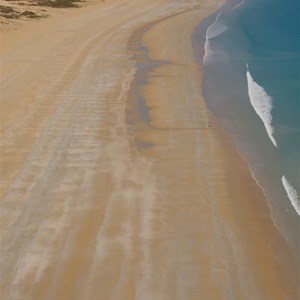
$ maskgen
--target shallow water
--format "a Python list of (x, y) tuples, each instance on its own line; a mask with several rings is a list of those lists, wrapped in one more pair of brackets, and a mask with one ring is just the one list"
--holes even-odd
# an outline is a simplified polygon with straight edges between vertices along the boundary
[(203, 91), (208, 107), (221, 121), (223, 125), (234, 139), (239, 150), (249, 164), (252, 174), (265, 193), (272, 212), (272, 217), (276, 225), (295, 250), (299, 252), (300, 206), (299, 202), (300, 186), (300, 144), (299, 65), (300, 43), (298, 14), (299, 10), (299, 2), (292, 0), (288, 3), (278, 0), (245, 0), (240, 5), (230, 2), (205, 23), (199, 26), (196, 30), (198, 37), (206, 36), (203, 63), (204, 78), (203, 83)]

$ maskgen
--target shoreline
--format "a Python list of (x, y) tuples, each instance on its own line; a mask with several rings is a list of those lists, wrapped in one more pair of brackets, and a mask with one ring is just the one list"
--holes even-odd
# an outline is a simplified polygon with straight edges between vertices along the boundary
[[(228, 135), (220, 126), (219, 121), (216, 123), (215, 117), (213, 117), (214, 121), (213, 123), (219, 133), (218, 132), (218, 136), (222, 136), (223, 143), (230, 144), (229, 149), (229, 153), (234, 152), (233, 156), (238, 162), (238, 164), (243, 165), (247, 174), (246, 177), (249, 182), (253, 182), (253, 191), (258, 191), (253, 194), (257, 193), (260, 195), (259, 198), (261, 203), (257, 203), (256, 212), (253, 216), (254, 217), (253, 221), (258, 221), (259, 219), (255, 218), (257, 214), (267, 214), (266, 220), (263, 216), (264, 221), (259, 225), (263, 227), (268, 224), (270, 232), (270, 235), (278, 241), (277, 247), (284, 249), (283, 252), (287, 251), (287, 253), (283, 255), (289, 261), (289, 255), (291, 259), (290, 263), (287, 263), (287, 267), (286, 271), (289, 272), (288, 269), (292, 270), (293, 268), (293, 254), (287, 254), (290, 250), (290, 249), (283, 237), (278, 231), (277, 227), (275, 227), (273, 222), (268, 203), (263, 191), (251, 174), (248, 163), (242, 155), (237, 150), (232, 139)], [(281, 262), (281, 267), (285, 268), (283, 265), (287, 262)], [(275, 291), (272, 297), (276, 297), (276, 293)], [(151, 145), (151, 140), (146, 141)], [(246, 201), (252, 201), (251, 197)], [(272, 250), (276, 252), (276, 247)], [(228, 157), (232, 157), (229, 154)], [(232, 158), (228, 158), (229, 161)], [(296, 278), (299, 275), (295, 275)], [(236, 183), (234, 181), (233, 185)], [(290, 278), (294, 276), (289, 276)]]
[[(234, 72), (234, 69), (225, 69), (234, 64), (234, 59), (229, 63), (223, 63), (221, 58), (217, 57), (222, 55), (217, 53), (218, 46), (212, 46), (212, 54), (215, 49), (216, 60), (219, 62), (214, 64), (208, 62), (208, 65), (212, 64), (214, 68), (207, 68), (206, 85), (207, 92), (209, 90), (208, 85), (217, 86), (220, 84), (225, 94), (224, 104), (221, 103), (221, 94), (212, 90), (210, 91), (211, 95), (205, 94), (204, 96), (211, 112), (219, 119), (222, 126), (234, 142), (240, 154), (247, 163), (252, 177), (264, 193), (270, 212), (271, 217), (275, 226), (290, 245), (294, 252), (299, 258), (299, 240), (297, 234), (297, 228), (299, 228), (299, 223), (296, 218), (294, 204), (292, 203), (293, 207), (289, 207), (291, 200), (287, 196), (280, 179), (281, 173), (279, 169), (274, 166), (278, 161), (271, 162), (271, 159), (278, 159), (273, 152), (272, 147), (268, 147), (269, 137), (266, 142), (260, 141), (261, 145), (250, 146), (250, 140), (245, 137), (253, 135), (253, 129), (245, 130), (246, 125), (240, 129), (235, 125), (243, 122), (242, 118), (234, 117), (238, 113), (246, 115), (245, 124), (250, 128), (254, 127), (249, 125), (250, 118), (246, 114), (253, 110), (253, 106), (245, 108), (245, 104), (241, 104), (236, 108), (233, 101), (229, 101), (230, 97), (235, 98), (230, 93), (226, 94), (226, 90), (220, 80), (221, 77), (215, 80), (208, 79), (216, 75), (218, 71), (218, 65), (229, 72)], [(269, 161), (262, 172), (257, 165), (264, 164), (264, 157), (258, 152), (271, 153)], [(203, 26), (199, 25), (196, 31), (199, 31), (198, 36), (195, 32), (194, 40), (198, 38), (204, 30)], [(225, 9), (221, 8), (219, 12), (226, 15), (229, 5)], [(206, 27), (208, 27), (216, 21), (212, 19)], [(252, 101), (242, 98), (240, 102), (250, 102)], [(258, 143), (262, 136), (254, 136)], [(229, 112), (233, 113), (233, 122), (230, 118)], [(256, 128), (256, 132), (260, 129), (265, 133), (265, 128)], [(244, 73), (236, 72), (240, 77)], [(244, 83), (239, 82), (244, 89)], [(226, 39), (221, 41), (226, 44)], [(206, 39), (201, 42), (207, 43)], [(221, 42), (216, 39), (216, 43)], [(230, 84), (229, 80), (226, 84)], [(287, 200), (282, 202), (282, 199)], [(199, 52), (195, 55), (199, 55)], [(293, 221), (290, 221), (291, 217)]]
[[(205, 37), (203, 31), (206, 31), (215, 21), (218, 15), (236, 7), (238, 5), (241, 5), (243, 1), (241, 0), (239, 4), (234, 3), (233, 1), (227, 0), (221, 7), (206, 19), (195, 27), (193, 31), (192, 39), (195, 59), (199, 64), (200, 71), (203, 67), (203, 61), (205, 53), (205, 45), (207, 41), (207, 37)], [(251, 165), (241, 151), (240, 151), (235, 143), (234, 138), (229, 131), (227, 131), (221, 121), (214, 113), (214, 112), (209, 109), (207, 110), (214, 116), (215, 122), (218, 121), (218, 126), (225, 134), (230, 139), (242, 161), (244, 161), (248, 167), (249, 173), (252, 178), (256, 183), (258, 187), (262, 192), (265, 198), (265, 202), (269, 209), (271, 219), (274, 225), (280, 233), (278, 225), (272, 214), (272, 207), (268, 199), (263, 187), (253, 173), (251, 169)], [(207, 104), (207, 100), (205, 99), (205, 95), (203, 95), (203, 99)], [(282, 237), (288, 242), (288, 241), (282, 233)], [(201, 85), (203, 84), (201, 81)]]
[[(272, 223), (262, 192), (251, 177), (247, 164), (239, 154), (233, 142), (219, 122), (207, 109), (201, 90), (202, 75), (193, 55), (191, 35), (200, 18), (205, 19), (218, 5), (219, 1), (196, 5), (159, 0), (152, 4), (146, 1), (135, 0), (124, 6), (125, 1), (113, 1), (121, 5), (108, 5), (108, 13), (88, 8), (45, 23), (37, 28), (23, 30), (27, 35), (7, 46), (5, 89), (7, 100), (22, 99), (22, 107), (4, 102), (7, 115), (3, 115), (5, 155), (2, 160), (6, 165), (4, 200), (2, 204), (3, 242), (2, 252), (5, 259), (1, 264), (5, 274), (2, 289), (7, 299), (79, 299), (169, 299), (220, 299), (234, 297), (243, 299), (251, 295), (257, 299), (280, 299), (297, 296), (297, 271), (289, 248)], [(48, 46), (42, 47), (44, 33), (52, 33)], [(149, 66), (141, 50), (155, 63)], [(74, 13), (79, 20), (74, 21)]]

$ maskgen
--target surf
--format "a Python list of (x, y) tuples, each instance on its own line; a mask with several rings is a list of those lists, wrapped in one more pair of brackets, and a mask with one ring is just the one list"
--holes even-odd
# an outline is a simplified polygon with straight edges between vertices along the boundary
[(222, 21), (220, 18), (221, 14), (218, 14), (216, 18), (214, 23), (207, 28), (206, 37), (207, 40), (210, 39), (214, 38), (221, 35), (222, 34), (228, 30), (228, 26), (222, 23)]
[(248, 68), (248, 63), (247, 66), (247, 73), (248, 93), (250, 100), (251, 104), (255, 111), (262, 121), (269, 137), (273, 144), (276, 148), (278, 147), (277, 143), (274, 137), (274, 129), (272, 126), (272, 116), (271, 112), (273, 107), (272, 99), (266, 92), (263, 87), (260, 86), (253, 78)]
[(296, 211), (299, 216), (300, 216), (300, 203), (299, 198), (297, 192), (294, 188), (288, 181), (285, 176), (282, 176), (282, 183), (286, 191), (288, 197), (291, 202), (292, 205)]

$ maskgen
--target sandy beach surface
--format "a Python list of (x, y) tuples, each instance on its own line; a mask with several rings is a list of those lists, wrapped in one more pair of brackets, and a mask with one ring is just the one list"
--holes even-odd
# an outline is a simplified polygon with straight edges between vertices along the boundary
[(206, 300), (215, 299), (296, 300), (299, 276), (296, 258), (272, 222), (265, 197), (251, 176), (247, 165), (235, 149), (231, 140), (207, 110), (201, 95), (201, 73), (193, 55), (191, 35), (196, 25), (218, 8), (219, 0), (130, 0), (106, 0), (66, 12), (62, 15), (37, 21), (5, 34), (1, 41), (1, 237), (1, 299), (8, 300), (130, 300)]

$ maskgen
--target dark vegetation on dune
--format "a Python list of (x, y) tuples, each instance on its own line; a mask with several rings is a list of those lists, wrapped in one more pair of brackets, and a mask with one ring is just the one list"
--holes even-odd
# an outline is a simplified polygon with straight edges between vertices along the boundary
[(37, 5), (44, 6), (54, 7), (59, 8), (78, 7), (79, 7), (79, 5), (75, 3), (82, 2), (81, 0), (38, 0)]
[[(7, 0), (7, 2), (9, 2), (22, 6), (26, 5), (33, 6), (44, 6), (56, 8), (66, 8), (78, 7), (80, 6), (76, 3), (83, 2), (83, 0), (42, 0), (30, 1), (30, 3), (25, 3), (21, 1), (15, 0)], [(23, 17), (24, 18), (39, 18), (46, 17), (46, 15), (40, 15), (32, 11), (28, 10), (21, 12), (16, 9), (15, 8), (10, 6), (0, 5), (0, 17), (3, 17), (7, 19), (18, 19)], [(104, 2), (103, 0), (101, 1)]]
[(14, 19), (19, 17), (18, 11), (10, 7), (6, 6), (0, 5), (0, 16), (2, 16), (9, 19)]
[(0, 5), (0, 16), (9, 19), (18, 19), (22, 17), (29, 18), (39, 18), (46, 17), (37, 14), (34, 12), (26, 10), (27, 11), (20, 12), (12, 7)]

